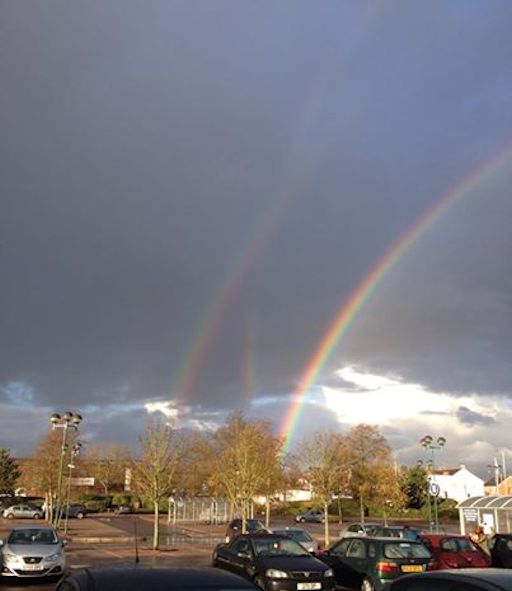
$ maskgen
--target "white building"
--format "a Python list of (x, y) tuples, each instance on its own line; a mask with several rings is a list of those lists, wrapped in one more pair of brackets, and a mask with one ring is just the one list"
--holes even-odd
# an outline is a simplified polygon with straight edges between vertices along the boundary
[(484, 480), (475, 475), (468, 470), (462, 463), (460, 467), (452, 469), (443, 469), (437, 470), (428, 476), (431, 484), (439, 487), (439, 498), (448, 498), (453, 499), (459, 503), (470, 497), (484, 496)]

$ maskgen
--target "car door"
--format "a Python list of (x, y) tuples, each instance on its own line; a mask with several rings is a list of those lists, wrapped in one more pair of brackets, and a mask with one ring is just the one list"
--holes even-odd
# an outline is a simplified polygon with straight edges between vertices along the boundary
[(249, 539), (237, 537), (229, 547), (229, 556), (230, 570), (239, 575), (249, 578), (250, 576), (248, 572), (252, 563), (252, 554)]
[(23, 510), (23, 506), (21, 505), (15, 505), (12, 509), (11, 511), (13, 515), (15, 518), (19, 518), (24, 517)]
[(355, 582), (358, 578), (358, 574), (354, 571), (347, 558), (348, 551), (354, 539), (352, 538), (344, 538), (334, 545), (326, 552), (320, 556), (321, 560), (330, 566), (333, 570), (335, 576), (336, 584), (345, 587), (353, 587), (357, 586)]
[(347, 551), (345, 558), (345, 564), (347, 565), (351, 578), (351, 586), (355, 588), (359, 588), (362, 580), (366, 574), (368, 570), (367, 540), (365, 539), (355, 538)]

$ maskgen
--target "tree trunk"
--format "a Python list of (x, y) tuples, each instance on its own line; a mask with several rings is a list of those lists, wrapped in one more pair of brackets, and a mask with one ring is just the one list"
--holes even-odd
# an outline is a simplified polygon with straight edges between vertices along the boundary
[(329, 504), (328, 502), (324, 502), (324, 529), (325, 545), (326, 549), (330, 544), (329, 533), (329, 531), (328, 508)]
[(270, 525), (270, 500), (268, 495), (266, 498), (266, 504), (265, 521), (265, 525), (268, 529)]
[(153, 546), (153, 550), (158, 550), (159, 546), (159, 506), (158, 501), (154, 501), (154, 525)]
[(340, 496), (338, 495), (337, 501), (338, 507), (338, 512), (339, 520), (339, 524), (342, 524), (343, 522), (342, 505)]
[(360, 504), (360, 513), (361, 523), (365, 524), (365, 514), (364, 499), (362, 494), (360, 494), (360, 500), (359, 498)]

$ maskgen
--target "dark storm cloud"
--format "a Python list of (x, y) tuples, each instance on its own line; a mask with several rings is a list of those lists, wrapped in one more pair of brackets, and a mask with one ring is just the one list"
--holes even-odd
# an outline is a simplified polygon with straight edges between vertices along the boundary
[(485, 426), (494, 425), (497, 423), (493, 417), (488, 416), (475, 412), (468, 408), (464, 406), (460, 406), (456, 414), (459, 420), (463, 423), (469, 425), (480, 425)]
[[(315, 347), (344, 302), (377, 261), (435, 202), (480, 162), (500, 150), (512, 135), (510, 53), (511, 8), (491, 1), (485, 10), (479, 2), (411, 4), (272, 3), (104, 2), (34, 4), (20, 0), (2, 8), (0, 183), (2, 202), (0, 257), (2, 318), (0, 371), (1, 397), (21, 404), (27, 392), (34, 407), (77, 407), (109, 401), (119, 409), (146, 400), (170, 400), (213, 305), (228, 286), (235, 286), (228, 308), (218, 307), (217, 329), (182, 402), (213, 410), (248, 406), (250, 399), (266, 392), (292, 393)], [(384, 282), (329, 362), (324, 375), (350, 360), (454, 393), (510, 391), (511, 281), (507, 253), (511, 252), (509, 183), (511, 166), (506, 166), (445, 216)], [(98, 438), (107, 434), (107, 423), (97, 422)], [(239, 257), (248, 262), (242, 272), (237, 266)], [(124, 419), (114, 427), (122, 438)], [(272, 210), (285, 195), (283, 208)]]

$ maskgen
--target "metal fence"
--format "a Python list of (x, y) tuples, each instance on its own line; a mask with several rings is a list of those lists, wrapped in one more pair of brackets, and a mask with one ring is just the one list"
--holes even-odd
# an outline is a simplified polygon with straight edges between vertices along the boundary
[(169, 501), (168, 522), (175, 524), (181, 522), (194, 522), (216, 524), (220, 524), (225, 523), (231, 520), (233, 516), (233, 509), (231, 503), (225, 499), (209, 498), (194, 499), (172, 498)]

